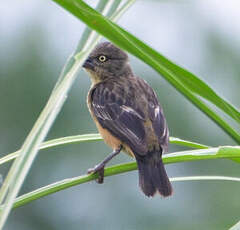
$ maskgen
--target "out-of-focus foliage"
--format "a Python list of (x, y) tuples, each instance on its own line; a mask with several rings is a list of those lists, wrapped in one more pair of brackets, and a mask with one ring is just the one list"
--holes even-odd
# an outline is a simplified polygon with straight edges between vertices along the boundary
[[(97, 229), (227, 229), (239, 220), (240, 199), (239, 194), (239, 184), (228, 182), (186, 182), (174, 184), (175, 195), (168, 199), (155, 198), (149, 199), (143, 196), (137, 187), (137, 174), (135, 172), (124, 175), (107, 178), (102, 186), (92, 183), (76, 187), (42, 199), (12, 212), (5, 229)], [(1, 3), (0, 14), (0, 103), (1, 107), (0, 120), (0, 153), (13, 152), (19, 148), (45, 104), (65, 60), (75, 47), (84, 27), (79, 21), (51, 2), (21, 2), (15, 1), (14, 4)], [(214, 0), (199, 1), (166, 2), (156, 1), (139, 1), (120, 22), (120, 24), (168, 57), (200, 76), (222, 96), (239, 108), (240, 62), (238, 38), (240, 34), (238, 23), (237, 3), (233, 0), (219, 4)], [(235, 144), (220, 129), (196, 109), (147, 66), (134, 58), (130, 57), (135, 73), (148, 81), (156, 90), (168, 120), (171, 135), (213, 146)], [(23, 193), (55, 181), (82, 174), (105, 156), (111, 150), (102, 143), (89, 143), (48, 150), (39, 155), (33, 166), (22, 191)], [(88, 113), (85, 101), (90, 82), (85, 72), (79, 72), (79, 78), (48, 138), (95, 132), (96, 129)], [(239, 164), (224, 160), (207, 161), (167, 166), (167, 170), (171, 176), (218, 174), (233, 176), (239, 176)], [(130, 160), (128, 156), (122, 155), (113, 161), (114, 164)], [(144, 19), (144, 23), (138, 22), (145, 12), (151, 12)], [(0, 170), (5, 177), (8, 166)], [(159, 31), (163, 31), (169, 36), (164, 36)], [(170, 151), (181, 150), (171, 147)]]

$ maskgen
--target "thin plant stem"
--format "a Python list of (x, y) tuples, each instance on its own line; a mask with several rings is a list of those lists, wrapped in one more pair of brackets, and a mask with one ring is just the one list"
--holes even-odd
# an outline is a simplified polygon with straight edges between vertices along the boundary
[[(12, 207), (14, 200), (18, 193), (31, 166), (34, 160), (39, 149), (40, 144), (43, 141), (62, 107), (67, 97), (69, 91), (71, 87), (77, 76), (77, 74), (84, 61), (94, 47), (94, 44), (96, 44), (96, 40), (100, 39), (100, 34), (93, 37), (94, 40), (88, 46), (84, 46), (81, 52), (75, 60), (70, 69), (66, 74), (61, 81), (58, 82), (57, 87), (55, 87), (51, 95), (47, 104), (43, 110), (24, 143), (21, 149), (21, 152), (18, 158), (17, 157), (10, 169), (6, 179), (3, 184), (0, 191), (0, 202), (2, 205), (5, 198), (3, 209), (0, 214), (0, 229), (2, 229), (4, 225)], [(114, 0), (110, 2), (114, 5)], [(111, 20), (115, 20), (115, 18), (111, 18)], [(104, 1), (106, 3), (106, 7), (108, 2)], [(87, 42), (88, 45), (88, 39)]]
[[(101, 141), (103, 140), (100, 134), (82, 134), (84, 135), (79, 135), (63, 137), (51, 140), (44, 142), (41, 144), (39, 149), (46, 149), (58, 146), (70, 144), (94, 141)], [(170, 138), (170, 143), (182, 146), (199, 149), (205, 149), (210, 147), (208, 146), (194, 142), (183, 140), (179, 138), (171, 137)], [(14, 159), (18, 156), (21, 151), (22, 150), (18, 150), (18, 151), (8, 154), (0, 159), (0, 165), (8, 162)]]
[[(220, 159), (225, 159), (240, 158), (240, 147), (222, 146), (224, 147), (196, 150), (186, 151), (167, 154), (163, 155), (163, 162), (166, 164), (185, 162), (195, 161), (199, 160)], [(77, 185), (89, 182), (89, 181), (96, 180), (98, 176), (95, 174), (90, 174), (62, 180), (57, 182), (38, 189), (23, 195), (17, 198), (14, 203), (14, 207), (18, 207), (26, 204), (40, 198)], [(137, 169), (136, 162), (128, 162), (130, 163), (120, 164), (105, 168), (104, 173), (105, 177), (121, 174), (132, 171)], [(178, 181), (201, 180), (221, 180), (240, 181), (240, 178), (233, 177), (213, 176), (198, 176), (196, 177), (179, 177), (171, 180), (174, 181)]]

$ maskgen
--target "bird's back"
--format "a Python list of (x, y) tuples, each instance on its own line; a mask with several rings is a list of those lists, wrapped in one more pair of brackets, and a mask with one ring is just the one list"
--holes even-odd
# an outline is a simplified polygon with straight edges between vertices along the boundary
[[(142, 79), (135, 76), (129, 77), (111, 78), (95, 85), (89, 93), (88, 100), (91, 107), (95, 102), (96, 114), (103, 126), (107, 121), (107, 117), (103, 117), (108, 109), (108, 117), (111, 116), (112, 124), (124, 119), (128, 122), (127, 126), (131, 129), (131, 134), (136, 136), (136, 139), (141, 139), (142, 147), (139, 151), (139, 154), (143, 155), (150, 150), (157, 149), (155, 150), (166, 149), (168, 144), (168, 128), (162, 110), (155, 93), (151, 87)], [(118, 133), (117, 130), (110, 130), (111, 126), (105, 125), (105, 126), (115, 137)], [(132, 146), (136, 149), (140, 146), (136, 140), (136, 146)], [(128, 119), (130, 115), (132, 119)], [(122, 117), (120, 115), (124, 113)]]

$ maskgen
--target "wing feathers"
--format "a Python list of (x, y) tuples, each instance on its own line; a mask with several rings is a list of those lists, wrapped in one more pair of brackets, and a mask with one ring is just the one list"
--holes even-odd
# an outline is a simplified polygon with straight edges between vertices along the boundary
[[(130, 81), (126, 82), (118, 80), (119, 81), (109, 81), (103, 82), (94, 87), (91, 92), (91, 106), (93, 112), (101, 126), (111, 132), (112, 135), (118, 138), (123, 142), (129, 145), (130, 148), (134, 150), (136, 154), (143, 155), (147, 154), (148, 148), (153, 143), (145, 143), (150, 139), (146, 137), (154, 135), (148, 130), (153, 130), (159, 141), (159, 144), (164, 147), (168, 145), (168, 130), (166, 122), (156, 96), (152, 89), (141, 79), (135, 78), (133, 83)], [(145, 127), (146, 123), (145, 121), (150, 119), (152, 127), (153, 128)]]

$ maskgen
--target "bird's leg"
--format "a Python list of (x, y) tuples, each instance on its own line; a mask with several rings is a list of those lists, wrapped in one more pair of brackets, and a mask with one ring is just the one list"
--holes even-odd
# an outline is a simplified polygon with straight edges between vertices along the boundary
[(98, 173), (99, 175), (97, 181), (97, 183), (101, 184), (102, 182), (103, 184), (104, 178), (104, 168), (107, 163), (115, 156), (119, 154), (122, 149), (122, 148), (121, 144), (120, 147), (112, 152), (111, 154), (106, 157), (103, 161), (98, 164), (93, 168), (88, 169), (88, 174), (93, 173)]

